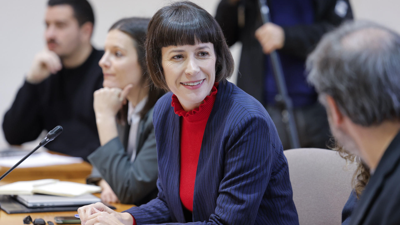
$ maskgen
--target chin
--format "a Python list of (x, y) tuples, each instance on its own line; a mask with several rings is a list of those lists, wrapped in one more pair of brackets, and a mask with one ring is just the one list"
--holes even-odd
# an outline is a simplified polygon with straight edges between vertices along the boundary
[(119, 85), (115, 84), (115, 83), (110, 81), (104, 80), (103, 83), (103, 87), (112, 88), (120, 88)]

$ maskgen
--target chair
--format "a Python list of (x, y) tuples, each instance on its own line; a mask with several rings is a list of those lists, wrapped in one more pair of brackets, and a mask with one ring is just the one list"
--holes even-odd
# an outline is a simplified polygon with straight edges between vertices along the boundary
[(300, 225), (341, 225), (341, 212), (351, 192), (351, 182), (352, 176), (356, 168), (355, 164), (346, 165), (346, 161), (339, 156), (338, 152), (330, 150), (322, 149), (303, 148), (283, 151), (286, 157), (288, 162), (290, 176), (293, 192), (293, 197), (299, 217)]

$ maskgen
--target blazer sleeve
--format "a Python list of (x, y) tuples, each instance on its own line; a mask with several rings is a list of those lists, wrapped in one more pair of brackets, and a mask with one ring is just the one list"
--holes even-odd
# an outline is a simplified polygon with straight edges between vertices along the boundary
[[(338, 26), (344, 21), (352, 19), (353, 15), (349, 0), (314, 0), (314, 7), (315, 23), (307, 25), (298, 25), (294, 26), (282, 27), (284, 31), (285, 37), (285, 41), (284, 46), (280, 51), (296, 56), (305, 60), (308, 55), (316, 46), (324, 34), (328, 32)], [(339, 15), (336, 9), (337, 7), (342, 9), (344, 15)], [(338, 7), (337, 4), (342, 4)]]
[[(271, 169), (274, 159), (274, 150), (269, 139), (269, 125), (264, 118), (258, 117), (252, 117), (243, 120), (236, 126), (227, 142), (225, 151), (224, 175), (219, 187), (219, 195), (217, 198), (217, 205), (214, 212), (207, 221), (192, 222), (187, 224), (208, 225), (231, 224), (254, 224), (262, 200), (271, 177)], [(160, 198), (151, 202), (145, 206), (147, 212), (153, 212), (154, 205), (166, 207), (165, 203)], [(145, 224), (156, 223), (160, 223), (157, 221), (152, 221), (144, 220)], [(135, 210), (142, 212), (144, 206), (142, 206)], [(136, 221), (138, 225), (142, 223), (137, 219)], [(178, 225), (182, 223), (166, 223)], [(275, 220), (280, 220), (280, 218), (272, 218)], [(136, 215), (132, 213), (136, 220)], [(153, 207), (147, 207), (149, 204)], [(162, 197), (162, 191), (160, 193)]]
[(154, 127), (146, 140), (141, 150), (133, 163), (130, 159), (124, 149), (123, 145), (118, 137), (114, 138), (103, 146), (100, 147), (88, 157), (89, 161), (98, 169), (103, 179), (107, 181), (107, 182), (114, 191), (121, 203), (133, 203), (135, 204), (154, 190), (158, 174), (157, 157)]
[(43, 89), (43, 82), (39, 84), (31, 84), (25, 81), (23, 85), (18, 92), (14, 101), (10, 109), (5, 113), (3, 121), (3, 125), (2, 123), (5, 138), (9, 144), (14, 145), (18, 145), (30, 141), (35, 140), (40, 134), (44, 128), (42, 120), (40, 116), (40, 112), (41, 108), (40, 99), (41, 94), (40, 90)]
[(142, 205), (139, 207), (133, 207), (125, 211), (131, 214), (135, 219), (137, 225), (144, 224), (150, 224), (155, 223), (153, 224), (165, 223), (171, 221), (169, 209), (167, 204), (165, 198), (162, 185), (159, 178), (157, 182), (158, 194), (157, 198), (152, 200), (146, 204)]

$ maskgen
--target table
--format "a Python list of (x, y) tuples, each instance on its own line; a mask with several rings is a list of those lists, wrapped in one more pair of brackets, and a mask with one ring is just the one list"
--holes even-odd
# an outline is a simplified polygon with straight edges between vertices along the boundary
[[(0, 180), (0, 185), (2, 185), (13, 182), (25, 180), (33, 180), (50, 178), (54, 179), (58, 179), (64, 181), (69, 181), (81, 183), (85, 183), (86, 178), (91, 172), (91, 165), (86, 162), (76, 164), (62, 165), (41, 167), (29, 168), (17, 168), (1, 181)], [(22, 224), (23, 218), (29, 214), (8, 214), (1, 210), (0, 211), (0, 225), (7, 225)], [(33, 220), (37, 218), (41, 218), (46, 221), (54, 221), (54, 216), (74, 216), (76, 212), (71, 211), (69, 212), (58, 212), (36, 213), (29, 213)], [(120, 204), (111, 204), (117, 208), (116, 211), (119, 212), (123, 211), (132, 207), (134, 205)], [(0, 167), (0, 176), (10, 168), (4, 167)], [(100, 194), (95, 194), (96, 196), (100, 197)]]

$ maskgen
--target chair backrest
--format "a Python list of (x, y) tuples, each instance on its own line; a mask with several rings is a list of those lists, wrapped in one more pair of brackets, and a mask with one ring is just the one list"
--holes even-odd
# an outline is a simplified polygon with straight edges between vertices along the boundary
[(291, 184), (292, 184), (294, 202), (299, 216), (300, 225), (337, 225), (341, 224), (341, 212), (351, 192), (351, 182), (352, 176), (356, 168), (355, 164), (346, 165), (346, 161), (339, 156), (338, 152), (325, 149), (302, 148), (283, 151), (288, 161)]

